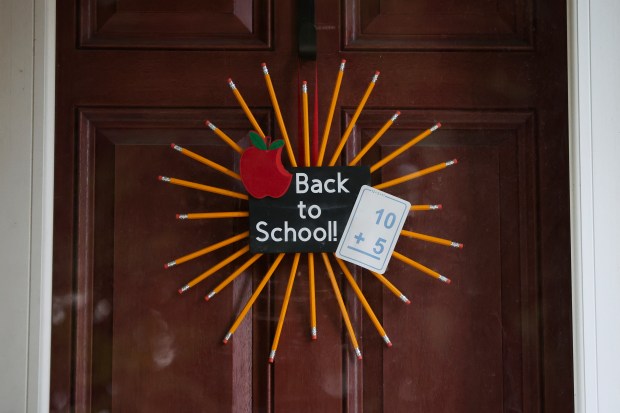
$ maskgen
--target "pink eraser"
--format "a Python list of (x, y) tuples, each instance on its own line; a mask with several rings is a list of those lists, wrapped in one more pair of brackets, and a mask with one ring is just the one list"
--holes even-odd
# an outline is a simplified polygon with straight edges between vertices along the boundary
[(223, 344), (227, 344), (228, 342), (228, 340), (227, 339), (223, 339), (222, 343), (223, 341)]
[(438, 209), (442, 209), (443, 208), (442, 204), (439, 204), (438, 207)]
[(441, 122), (437, 122), (436, 126), (439, 127), (443, 126), (442, 125)]
[(160, 180), (160, 182), (163, 178), (163, 176), (158, 176), (158, 180)]
[(183, 294), (183, 290), (181, 287), (179, 290), (178, 288), (178, 293), (181, 294)]
[(346, 63), (346, 59), (342, 59), (341, 62), (342, 63)]
[(268, 359), (269, 363), (273, 363), (274, 362), (274, 358), (270, 358)]
[(380, 71), (376, 71), (375, 74), (375, 75), (379, 76), (377, 75), (380, 75)]
[(387, 347), (392, 347), (392, 343), (390, 342), (391, 343), (386, 343)]

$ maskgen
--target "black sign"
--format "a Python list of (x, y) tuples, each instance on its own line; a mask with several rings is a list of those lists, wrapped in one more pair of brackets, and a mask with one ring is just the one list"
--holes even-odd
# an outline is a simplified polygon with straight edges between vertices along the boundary
[(304, 252), (335, 252), (361, 187), (370, 184), (370, 172), (368, 167), (301, 167), (292, 169), (293, 178), (287, 192), (281, 198), (267, 198), (257, 199), (249, 197), (250, 252), (257, 253)]

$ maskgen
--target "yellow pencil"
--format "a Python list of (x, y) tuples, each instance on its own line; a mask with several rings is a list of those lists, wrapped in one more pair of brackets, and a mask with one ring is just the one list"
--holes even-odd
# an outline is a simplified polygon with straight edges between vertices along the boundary
[(402, 230), (401, 235), (408, 237), (422, 240), (438, 244), (462, 249), (464, 244), (440, 238), (428, 235), (410, 231)]
[(392, 160), (396, 157), (404, 152), (428, 136), (440, 127), (441, 127), (441, 123), (437, 123), (432, 127), (426, 130), (412, 139), (407, 143), (388, 155), (384, 157), (379, 161), (371, 166), (370, 171), (373, 172), (380, 168)]
[(216, 125), (212, 123), (208, 120), (206, 120), (205, 123), (208, 127), (212, 130), (226, 143), (234, 150), (240, 154), (243, 153), (243, 149), (231, 138), (222, 131)]
[(222, 212), (200, 213), (195, 213), (177, 214), (176, 217), (178, 219), (183, 220), (204, 219), (210, 219), (233, 218), (249, 217), (249, 212), (245, 211), (230, 211), (228, 212)]
[(415, 268), (432, 277), (440, 280), (448, 284), (452, 281), (446, 277), (427, 267), (395, 251), (392, 254), (393, 257)]
[(396, 296), (401, 299), (401, 300), (407, 304), (411, 303), (409, 299), (396, 287), (386, 278), (382, 275), (378, 273), (369, 270), (370, 273), (374, 276)]
[(389, 129), (399, 116), (401, 112), (397, 111), (383, 126), (371, 139), (364, 147), (348, 165), (353, 166), (357, 164), (361, 159), (374, 145), (385, 133)]
[(286, 129), (285, 125), (280, 109), (270, 76), (266, 64), (262, 62), (262, 68), (264, 75), (265, 80), (268, 90), (274, 111), (279, 125), (289, 158), (290, 162), (293, 167), (297, 167), (297, 164), (292, 148)]
[(249, 230), (240, 234), (234, 236), (212, 245), (181, 257), (164, 264), (165, 269), (178, 265), (208, 253), (224, 247), (238, 241), (243, 239), (249, 237)]
[(310, 147), (309, 124), (308, 103), (307, 82), (303, 80), (302, 85), (302, 97), (303, 119), (303, 136), (304, 152), (304, 156), (305, 166), (307, 167), (311, 166), (310, 155)]
[(346, 60), (344, 58), (340, 64), (338, 75), (336, 81), (334, 88), (330, 105), (326, 122), (322, 139), (321, 144), (320, 150), (317, 162), (317, 166), (321, 166), (323, 162), (324, 157), (328, 141), (334, 113), (340, 89), (345, 67)]
[(459, 162), (455, 159), (452, 160), (447, 161), (422, 170), (417, 171), (407, 175), (373, 186), (378, 189), (383, 189), (411, 180), (415, 179), (420, 177), (443, 169)]
[(341, 259), (336, 257), (336, 260), (343, 272), (348, 281), (374, 325), (377, 330), (387, 346), (391, 348), (392, 344), (384, 329), (363, 294), (357, 283), (353, 277), (345, 263)]
[(369, 84), (364, 95), (357, 108), (345, 132), (342, 137), (340, 142), (329, 163), (329, 166), (334, 166), (336, 163), (355, 125), (357, 120), (361, 113), (375, 85), (377, 80), (380, 73), (379, 71), (376, 71)]
[(231, 327), (223, 340), (223, 344), (227, 344), (230, 339), (243, 320), (245, 316), (273, 274), (282, 260), (285, 254), (284, 253), (280, 253), (268, 271), (265, 276), (261, 281), (252, 295)]
[(291, 269), (288, 282), (286, 289), (284, 298), (282, 306), (280, 313), (275, 335), (269, 357), (268, 361), (273, 364), (275, 357), (286, 314), (287, 309), (291, 294), (294, 283), (298, 265), (301, 253), (295, 253), (294, 260)]
[(314, 253), (308, 253), (308, 259), (309, 281), (310, 307), (311, 335), (312, 340), (317, 340), (317, 331), (316, 308), (316, 302), (315, 279)]
[(440, 210), (442, 209), (442, 205), (440, 204), (431, 205), (433, 204), (427, 204), (425, 205), (412, 205), (410, 208), (411, 211), (423, 211), (436, 210)]
[(246, 246), (231, 255), (197, 277), (193, 279), (178, 290), (179, 294), (182, 294), (186, 291), (205, 279), (237, 258), (249, 251), (249, 246)]
[(223, 290), (226, 286), (240, 275), (263, 255), (262, 253), (257, 253), (250, 258), (246, 262), (223, 281), (213, 290), (205, 296), (205, 301), (209, 301), (212, 297)]
[(341, 311), (342, 316), (349, 334), (349, 337), (354, 348), (354, 351), (358, 359), (362, 360), (362, 355), (359, 346), (345, 305), (340, 292), (333, 270), (329, 261), (328, 255), (325, 253), (321, 253), (324, 262), (327, 270), (329, 279), (330, 281), (339, 306)]
[(187, 149), (173, 143), (172, 142), (171, 147), (182, 154), (193, 159), (210, 167), (231, 177), (238, 180), (242, 180), (241, 179), (240, 175), (229, 169), (219, 164), (197, 154)]
[(248, 200), (248, 195), (211, 186), (200, 184), (193, 182), (170, 177), (160, 176), (157, 178), (161, 181), (170, 183), (175, 185), (187, 187), (203, 191), (217, 194), (239, 199)]
[(229, 86), (233, 92), (233, 93), (245, 114), (250, 122), (254, 128), (263, 139), (265, 139), (265, 135), (249, 108), (242, 96), (240, 92), (230, 77), (228, 81)]

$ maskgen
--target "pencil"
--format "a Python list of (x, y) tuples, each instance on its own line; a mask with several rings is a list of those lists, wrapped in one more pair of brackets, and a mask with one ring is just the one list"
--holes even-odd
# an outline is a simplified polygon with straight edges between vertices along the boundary
[(233, 81), (229, 77), (228, 82), (229, 86), (233, 92), (233, 93), (245, 114), (248, 119), (254, 128), (263, 139), (265, 139), (265, 135), (263, 131), (256, 120), (242, 96), (240, 92)]
[(334, 88), (326, 122), (324, 132), (322, 137), (320, 150), (317, 162), (317, 166), (321, 166), (323, 162), (324, 157), (328, 141), (336, 105), (340, 89), (345, 67), (346, 61), (347, 60), (343, 59), (340, 64), (339, 70)]
[(355, 125), (357, 120), (361, 113), (375, 85), (377, 80), (380, 73), (379, 71), (376, 71), (369, 84), (364, 95), (357, 108), (345, 132), (342, 137), (339, 144), (330, 161), (328, 166), (334, 166), (336, 163)]
[(391, 348), (392, 344), (383, 327), (379, 321), (375, 314), (349, 270), (345, 263), (340, 258), (336, 257), (336, 260), (339, 265), (352, 288), (357, 296), (372, 322), (387, 346)]
[(448, 161), (415, 172), (374, 186), (375, 189), (384, 189), (411, 180), (415, 179), (420, 177), (443, 169), (459, 162), (455, 159), (452, 160)]
[(225, 167), (219, 164), (197, 154), (176, 144), (172, 143), (171, 147), (182, 154), (199, 162), (210, 167), (231, 177), (238, 180), (242, 180), (241, 179), (240, 175)]
[(161, 181), (177, 185), (217, 194), (230, 197), (245, 200), (249, 200), (248, 195), (216, 187), (200, 184), (193, 182), (170, 177), (160, 176), (157, 178)]
[(422, 240), (438, 244), (462, 249), (464, 244), (440, 238), (428, 235), (410, 231), (402, 230), (401, 235), (408, 237)]
[(427, 267), (395, 251), (392, 254), (393, 257), (415, 268), (432, 277), (440, 280), (448, 284), (452, 281), (446, 277)]
[(249, 310), (273, 274), (284, 257), (285, 253), (280, 253), (277, 257), (274, 262), (269, 269), (265, 276), (261, 281), (252, 295), (231, 327), (228, 332), (223, 339), (223, 343), (227, 344), (230, 339), (243, 320)]
[(333, 270), (329, 261), (328, 255), (325, 253), (321, 253), (324, 262), (327, 270), (329, 279), (330, 281), (339, 306), (341, 311), (342, 316), (349, 334), (349, 337), (354, 348), (354, 351), (358, 359), (362, 360), (362, 355), (359, 346), (345, 305), (340, 292)]
[(382, 275), (373, 271), (368, 271), (374, 276), (396, 296), (401, 299), (401, 300), (407, 304), (411, 303), (409, 299), (396, 287), (386, 278)]
[(179, 294), (182, 294), (220, 269), (227, 265), (234, 260), (249, 251), (249, 246), (246, 246), (231, 255), (197, 277), (193, 279), (178, 290)]
[(297, 168), (297, 164), (292, 148), (286, 129), (285, 125), (280, 109), (275, 92), (269, 73), (268, 69), (265, 63), (262, 63), (262, 68), (264, 75), (265, 80), (268, 90), (270, 97), (282, 135), (284, 141), (291, 165)]
[(423, 211), (436, 210), (440, 210), (442, 209), (442, 205), (440, 204), (431, 205), (433, 204), (427, 204), (425, 205), (412, 205), (410, 208), (411, 211)]
[(234, 218), (248, 217), (250, 212), (244, 211), (229, 211), (227, 212), (222, 212), (200, 213), (195, 213), (177, 214), (176, 218), (181, 220), (208, 219)]
[(371, 139), (364, 147), (348, 165), (353, 166), (358, 163), (361, 159), (374, 145), (385, 133), (389, 129), (399, 116), (401, 112), (397, 111), (383, 126)]
[(262, 253), (255, 254), (249, 259), (246, 262), (223, 281), (213, 290), (205, 296), (205, 301), (209, 301), (212, 297), (223, 290), (226, 286), (240, 275), (263, 255)]
[(178, 265), (208, 253), (224, 247), (231, 244), (243, 239), (249, 237), (249, 231), (247, 231), (231, 237), (212, 245), (202, 249), (183, 256), (164, 264), (165, 269)]
[(212, 130), (227, 144), (234, 150), (240, 154), (243, 153), (243, 149), (233, 140), (214, 124), (208, 120), (206, 120), (205, 123), (208, 127)]
[(303, 119), (303, 134), (304, 156), (304, 165), (307, 167), (311, 166), (310, 157), (311, 159), (310, 146), (309, 123), (308, 103), (307, 82), (303, 80), (302, 85), (302, 97)]
[(273, 363), (274, 361), (282, 330), (286, 313), (292, 290), (294, 283), (298, 265), (301, 253), (295, 253), (294, 260), (291, 269), (288, 282), (286, 289), (284, 298), (282, 306), (280, 313), (275, 335), (270, 352), (268, 362)]
[(310, 307), (311, 335), (312, 340), (317, 340), (317, 331), (316, 308), (316, 301), (315, 278), (314, 253), (308, 253), (308, 259), (309, 281)]
[(426, 130), (412, 139), (407, 143), (388, 155), (384, 157), (379, 161), (371, 166), (370, 171), (372, 173), (386, 164), (428, 136), (440, 127), (441, 127), (441, 123), (437, 123), (432, 127)]

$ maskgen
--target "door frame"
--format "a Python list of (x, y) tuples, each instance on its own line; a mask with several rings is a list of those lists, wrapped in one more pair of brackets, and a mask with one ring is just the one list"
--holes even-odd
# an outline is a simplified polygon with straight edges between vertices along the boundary
[[(620, 91), (620, 82), (611, 69), (620, 66), (620, 49), (604, 48), (607, 43), (620, 40), (620, 28), (612, 19), (620, 13), (620, 3), (595, 0), (568, 0), (568, 48), (570, 147), (571, 224), (573, 307), (574, 382), (575, 408), (577, 412), (611, 411), (620, 408), (620, 396), (614, 389), (620, 387), (620, 360), (615, 357), (614, 348), (620, 345), (620, 333), (615, 331), (614, 318), (620, 311), (620, 285), (615, 279), (614, 269), (620, 268), (620, 259), (617, 253), (609, 254), (620, 231), (620, 220), (615, 220), (614, 207), (620, 204), (620, 192), (612, 190), (615, 178), (620, 178), (620, 147), (612, 150), (620, 132), (620, 124), (612, 122), (620, 111), (620, 102), (613, 92)], [(49, 383), (51, 336), (53, 187), (54, 156), (55, 60), (56, 0), (29, 0), (33, 6), (35, 18), (33, 58), (34, 62), (32, 188), (32, 201), (31, 252), (29, 302), (24, 304), (31, 315), (27, 345), (30, 349), (26, 368), (28, 411), (47, 411), (49, 404)], [(11, 165), (1, 167), (4, 174), (14, 173), (16, 168)], [(0, 310), (9, 312), (17, 310), (0, 302)], [(5, 373), (23, 375), (23, 371)]]

